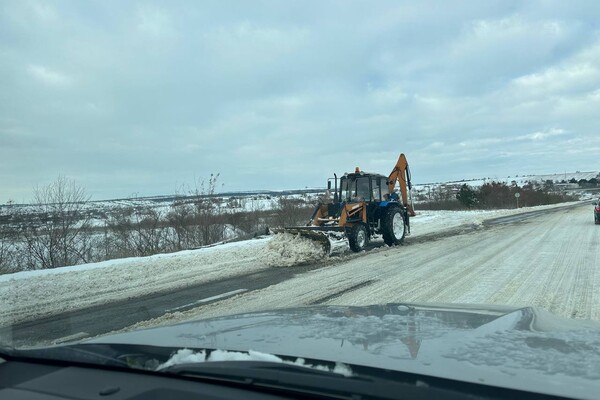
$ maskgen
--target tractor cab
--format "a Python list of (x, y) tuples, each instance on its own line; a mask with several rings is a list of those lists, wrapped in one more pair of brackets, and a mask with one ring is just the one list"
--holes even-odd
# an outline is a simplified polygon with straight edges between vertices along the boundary
[(366, 201), (367, 202), (379, 202), (384, 201), (388, 193), (387, 177), (377, 174), (371, 174), (362, 172), (343, 175), (340, 180), (340, 186), (337, 198), (339, 199), (338, 202), (344, 202), (349, 203)]
[[(368, 173), (361, 171), (357, 168), (357, 172), (344, 174), (339, 180), (339, 188), (337, 176), (335, 179), (335, 193), (333, 201), (326, 205), (327, 211), (323, 212), (323, 216), (334, 219), (337, 223), (345, 209), (348, 214), (347, 223), (359, 222), (361, 221), (376, 225), (380, 215), (379, 207), (388, 203), (381, 203), (389, 200), (388, 186), (387, 182), (388, 178), (384, 175)], [(353, 213), (354, 210), (358, 211), (365, 207), (365, 213)], [(327, 187), (332, 188), (330, 182)]]

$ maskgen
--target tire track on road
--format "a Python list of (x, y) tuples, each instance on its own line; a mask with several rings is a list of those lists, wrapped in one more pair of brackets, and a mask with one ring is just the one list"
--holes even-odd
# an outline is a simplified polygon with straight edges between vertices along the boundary
[[(561, 316), (600, 319), (600, 306), (597, 291), (599, 287), (598, 248), (590, 244), (600, 242), (600, 230), (589, 222), (588, 209), (580, 207), (563, 212), (540, 216), (521, 223), (503, 226), (462, 236), (457, 240), (466, 252), (463, 260), (457, 260), (456, 251), (445, 241), (435, 243), (440, 247), (433, 254), (447, 253), (437, 263), (428, 256), (419, 270), (421, 277), (405, 276), (381, 281), (367, 290), (360, 290), (335, 299), (331, 304), (366, 304), (383, 299), (387, 301), (436, 301), (466, 303), (485, 303), (541, 306)], [(411, 268), (399, 268), (399, 274), (413, 274), (415, 259)], [(394, 290), (402, 293), (393, 295)]]

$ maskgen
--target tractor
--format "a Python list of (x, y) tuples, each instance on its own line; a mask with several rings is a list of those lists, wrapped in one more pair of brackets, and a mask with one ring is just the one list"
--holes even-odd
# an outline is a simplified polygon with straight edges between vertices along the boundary
[[(409, 218), (415, 215), (413, 208), (409, 201), (409, 190), (411, 189), (410, 172), (405, 155), (401, 154), (390, 175), (386, 176), (362, 171), (357, 167), (354, 173), (347, 173), (338, 179), (336, 174), (328, 180), (328, 193), (331, 192), (333, 180), (333, 200), (321, 203), (315, 208), (313, 215), (306, 226), (290, 227), (275, 231), (297, 234), (317, 241), (323, 245), (325, 251), (329, 253), (331, 249), (330, 239), (343, 237), (347, 239), (350, 249), (355, 252), (361, 252), (373, 237), (381, 235), (388, 246), (399, 245), (410, 232)], [(400, 197), (395, 189), (396, 182), (400, 184)]]

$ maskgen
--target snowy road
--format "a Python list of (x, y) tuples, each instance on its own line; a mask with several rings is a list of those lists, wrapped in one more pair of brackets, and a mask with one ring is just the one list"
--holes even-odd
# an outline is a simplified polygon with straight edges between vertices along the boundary
[[(523, 306), (540, 306), (560, 316), (600, 320), (600, 227), (594, 225), (590, 207), (584, 206), (531, 216), (522, 222), (506, 221), (465, 234), (412, 244), (407, 239), (407, 246), (372, 251), (365, 255), (309, 272), (265, 289), (241, 294), (228, 299), (189, 311), (179, 317), (183, 319), (313, 304), (364, 305), (377, 303), (402, 302), (484, 303)], [(158, 319), (147, 324), (161, 323)]]
[[(114, 330), (153, 326), (195, 318), (311, 304), (332, 304), (359, 305), (393, 302), (491, 303), (523, 306), (536, 304), (562, 316), (600, 320), (600, 274), (594, 266), (599, 265), (600, 228), (593, 224), (589, 205), (585, 203), (552, 211), (543, 206), (512, 218), (517, 210), (445, 213), (423, 212), (413, 221), (416, 234), (406, 240), (406, 246), (373, 248), (366, 253), (346, 255), (321, 263), (300, 267), (292, 263), (272, 264), (280, 260), (267, 250), (272, 241), (266, 239), (173, 254), (79, 266), (20, 274), (0, 280), (0, 297), (13, 302), (2, 310), (0, 317), (13, 322), (12, 331), (15, 340), (37, 338), (45, 342), (61, 339), (88, 337)], [(22, 319), (35, 314), (35, 320)]]
[[(87, 337), (125, 328), (137, 322), (168, 315), (177, 318), (179, 312), (205, 304), (218, 301), (248, 291), (261, 289), (291, 278), (296, 274), (317, 268), (316, 266), (303, 266), (294, 268), (270, 268), (260, 271), (225, 278), (178, 289), (169, 293), (161, 293), (108, 303), (19, 323), (13, 326), (11, 335), (13, 343), (24, 345), (34, 343), (59, 343), (68, 341), (74, 337)], [(3, 330), (0, 326), (0, 338)]]

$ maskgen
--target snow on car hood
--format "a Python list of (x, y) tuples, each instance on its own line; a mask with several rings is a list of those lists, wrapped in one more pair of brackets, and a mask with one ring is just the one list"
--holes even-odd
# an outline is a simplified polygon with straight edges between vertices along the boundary
[(493, 306), (414, 304), (390, 304), (362, 307), (318, 306), (244, 314), (203, 320), (97, 338), (86, 343), (112, 343), (163, 346), (176, 348), (215, 349), (234, 351), (256, 351), (283, 356), (308, 358), (403, 371), (445, 378), (559, 395), (591, 398), (600, 392), (600, 324), (590, 321), (562, 319), (536, 308), (513, 308)]

